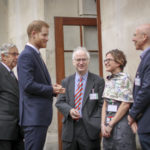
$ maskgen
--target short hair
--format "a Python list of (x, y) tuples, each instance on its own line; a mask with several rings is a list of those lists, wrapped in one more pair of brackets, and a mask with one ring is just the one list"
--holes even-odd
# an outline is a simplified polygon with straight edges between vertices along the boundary
[(123, 72), (123, 70), (127, 62), (125, 54), (123, 53), (124, 52), (118, 49), (114, 49), (109, 51), (106, 53), (106, 57), (109, 53), (110, 54), (114, 57), (114, 61), (118, 63), (119, 65), (120, 63), (120, 68)]
[(75, 54), (80, 51), (82, 51), (86, 53), (88, 60), (90, 60), (90, 54), (85, 47), (80, 47), (80, 46), (76, 48), (75, 48), (72, 55), (72, 60), (76, 59), (75, 58)]
[(4, 43), (0, 48), (0, 61), (1, 59), (1, 54), (3, 54), (7, 55), (9, 53), (9, 49), (17, 46), (11, 43)]
[(33, 21), (28, 25), (27, 32), (29, 39), (31, 36), (32, 31), (40, 32), (42, 28), (42, 27), (46, 27), (49, 28), (48, 22), (47, 24), (45, 21), (39, 20), (35, 20)]

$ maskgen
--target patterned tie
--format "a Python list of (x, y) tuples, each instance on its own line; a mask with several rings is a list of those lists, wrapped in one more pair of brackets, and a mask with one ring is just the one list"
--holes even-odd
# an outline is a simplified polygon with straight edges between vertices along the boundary
[(82, 77), (81, 77), (76, 90), (75, 93), (75, 109), (79, 111), (81, 108), (81, 103), (83, 92), (83, 81)]
[(18, 84), (18, 81), (13, 71), (10, 71), (10, 75), (13, 77), (17, 84)]

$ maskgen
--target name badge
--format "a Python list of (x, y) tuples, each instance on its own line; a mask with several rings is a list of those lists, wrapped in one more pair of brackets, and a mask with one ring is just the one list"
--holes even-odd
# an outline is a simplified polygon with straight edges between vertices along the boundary
[(112, 112), (117, 112), (117, 105), (108, 105), (107, 111)]
[(135, 79), (135, 85), (137, 86), (141, 86), (141, 80), (138, 75)]
[(98, 93), (93, 93), (91, 94), (90, 95), (90, 100), (98, 100)]

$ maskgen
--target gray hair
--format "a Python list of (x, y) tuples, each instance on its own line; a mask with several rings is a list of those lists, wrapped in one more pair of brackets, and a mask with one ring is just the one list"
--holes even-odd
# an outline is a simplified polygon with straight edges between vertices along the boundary
[(0, 48), (0, 61), (1, 59), (1, 54), (3, 54), (7, 55), (9, 53), (9, 49), (17, 46), (11, 43), (4, 43)]
[(85, 47), (80, 47), (80, 46), (76, 48), (75, 48), (72, 55), (72, 60), (76, 59), (75, 58), (75, 54), (80, 51), (82, 51), (86, 53), (88, 60), (90, 60), (90, 54)]

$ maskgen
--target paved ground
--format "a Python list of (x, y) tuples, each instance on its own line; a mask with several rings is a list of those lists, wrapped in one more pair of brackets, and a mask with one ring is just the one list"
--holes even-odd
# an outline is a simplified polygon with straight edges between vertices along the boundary
[(58, 150), (58, 138), (57, 134), (48, 132), (45, 146), (44, 150)]
[[(58, 138), (57, 133), (52, 133), (48, 132), (45, 146), (44, 150), (58, 150)], [(136, 139), (137, 143), (137, 150), (141, 150), (138, 140), (138, 138)]]

